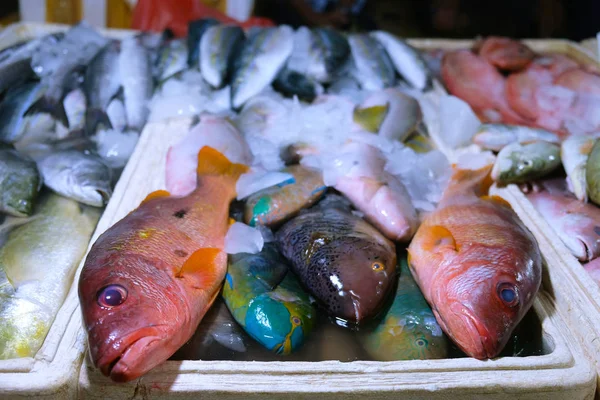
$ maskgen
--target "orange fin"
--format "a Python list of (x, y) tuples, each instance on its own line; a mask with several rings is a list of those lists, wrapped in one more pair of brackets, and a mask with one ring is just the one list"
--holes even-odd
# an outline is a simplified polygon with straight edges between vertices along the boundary
[(236, 164), (231, 162), (221, 153), (213, 148), (205, 145), (198, 154), (198, 160), (197, 175), (219, 175), (230, 176), (235, 179), (239, 178), (239, 176), (248, 171), (248, 166), (241, 164)]
[(228, 223), (229, 226), (233, 225), (236, 221), (235, 219), (231, 218), (229, 218)]
[(177, 277), (181, 277), (187, 274), (196, 274), (200, 272), (209, 279), (215, 275), (216, 263), (216, 258), (221, 252), (221, 250), (217, 248), (203, 248), (194, 252), (184, 263), (180, 270), (176, 275)]
[(144, 204), (151, 200), (156, 198), (169, 197), (170, 195), (170, 193), (168, 191), (164, 190), (157, 190), (147, 195), (147, 197), (142, 201), (140, 205), (143, 204)]
[(441, 226), (438, 225), (434, 226), (426, 227), (425, 238), (422, 246), (425, 251), (432, 251), (437, 252), (441, 248), (449, 248), (455, 251), (458, 251), (458, 247), (454, 238), (452, 234), (449, 230)]
[(482, 200), (493, 202), (507, 207), (511, 209), (512, 209), (512, 207), (510, 203), (503, 198), (499, 196), (495, 195), (486, 195), (481, 197)]
[(451, 186), (459, 186), (465, 188), (471, 187), (475, 188), (478, 195), (486, 195), (494, 182), (491, 176), (491, 171), (494, 164), (490, 164), (476, 170), (464, 169), (455, 169), (451, 179)]

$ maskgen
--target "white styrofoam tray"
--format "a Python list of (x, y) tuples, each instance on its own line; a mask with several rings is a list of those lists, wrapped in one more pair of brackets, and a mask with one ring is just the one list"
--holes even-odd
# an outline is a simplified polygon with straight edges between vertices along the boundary
[[(42, 346), (35, 356), (16, 359), (0, 360), (0, 399), (6, 399), (12, 397), (34, 396), (38, 398), (51, 398), (62, 399), (75, 397), (77, 385), (76, 377), (85, 351), (85, 337), (78, 325), (79, 321), (79, 313), (76, 293), (77, 287), (73, 284), (65, 301), (59, 310)], [(21, 41), (68, 29), (68, 26), (51, 24), (21, 23), (8, 26), (0, 32), (0, 50)], [(131, 35), (133, 31), (115, 30), (105, 30), (100, 31), (110, 37), (119, 38)]]

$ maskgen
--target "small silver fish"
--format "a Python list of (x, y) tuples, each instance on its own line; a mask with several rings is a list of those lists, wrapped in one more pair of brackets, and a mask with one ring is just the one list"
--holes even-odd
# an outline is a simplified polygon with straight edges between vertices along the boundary
[(119, 66), (123, 85), (124, 99), (124, 103), (129, 127), (140, 132), (146, 121), (148, 113), (148, 103), (152, 95), (153, 89), (153, 80), (149, 53), (137, 37), (131, 37), (121, 41), (121, 51), (119, 59)]
[(588, 162), (588, 158), (597, 139), (584, 136), (570, 136), (561, 143), (561, 157), (563, 166), (566, 173), (569, 184), (569, 188), (579, 201), (587, 202), (588, 197), (587, 192), (586, 167)]
[(0, 104), (0, 142), (14, 143), (20, 140), (24, 136), (27, 131), (27, 119), (26, 114), (28, 109), (43, 97), (45, 89), (42, 85), (36, 82), (31, 82), (9, 89)]
[(73, 88), (74, 80), (80, 69), (86, 67), (101, 49), (108, 44), (109, 40), (98, 33), (86, 22), (82, 22), (68, 30), (63, 39), (54, 46), (45, 46), (41, 48), (33, 55), (31, 63), (32, 69), (41, 79), (42, 85), (46, 87), (45, 95), (34, 106), (31, 110), (47, 111), (63, 122), (64, 126), (69, 126), (62, 102), (65, 93)]
[(65, 150), (49, 154), (38, 161), (38, 167), (46, 185), (55, 192), (88, 205), (102, 208), (108, 201), (112, 194), (111, 181), (111, 170), (99, 157), (82, 153), (75, 150)]
[(365, 90), (380, 90), (395, 85), (395, 71), (391, 60), (382, 45), (376, 40), (367, 34), (352, 34), (348, 40), (351, 50), (352, 57), (357, 70), (355, 78), (361, 83), (361, 87)]
[(199, 65), (200, 49), (200, 42), (202, 37), (208, 28), (219, 24), (218, 20), (211, 18), (205, 18), (189, 22), (188, 27), (187, 45), (188, 49), (188, 66), (191, 68), (195, 67)]
[(109, 104), (106, 111), (108, 117), (114, 130), (119, 132), (123, 132), (127, 125), (127, 118), (126, 114), (125, 107), (122, 100), (115, 98)]
[(188, 51), (185, 39), (174, 39), (164, 42), (160, 47), (154, 68), (154, 76), (158, 82), (163, 82), (186, 69), (187, 69), (187, 65)]
[(250, 33), (243, 45), (241, 50), (234, 58), (232, 64), (231, 96), (233, 109), (238, 109), (249, 99), (271, 84), (285, 64), (293, 49), (293, 30), (288, 26), (281, 26), (276, 28), (270, 28), (258, 29)]
[(527, 144), (513, 143), (505, 147), (499, 152), (490, 176), (497, 182), (502, 184), (527, 182), (544, 176), (555, 170), (561, 164), (560, 155), (560, 149), (558, 145), (546, 142), (540, 141)]
[(428, 90), (431, 86), (432, 78), (428, 67), (420, 52), (403, 40), (387, 32), (381, 31), (370, 33), (385, 49), (396, 69), (401, 76), (413, 87), (421, 91)]
[(473, 138), (473, 142), (485, 149), (495, 151), (499, 151), (504, 147), (515, 142), (520, 143), (524, 143), (536, 141), (543, 141), (551, 143), (560, 143), (560, 139), (556, 134), (543, 129), (533, 128), (524, 126), (495, 123), (486, 123), (481, 125)]
[(34, 54), (42, 48), (49, 46), (53, 46), (64, 37), (64, 33), (57, 33), (48, 35), (22, 43), (20, 43), (0, 51), (0, 93), (11, 87), (17, 86), (27, 80), (34, 74), (31, 66), (31, 61)]
[(232, 56), (235, 56), (244, 38), (244, 31), (238, 26), (217, 25), (208, 28), (202, 37), (200, 43), (200, 70), (205, 80), (214, 88), (221, 88), (225, 82)]
[(111, 100), (117, 93), (121, 86), (121, 78), (119, 61), (120, 45), (118, 41), (113, 41), (97, 54), (92, 60), (87, 68), (84, 83), (84, 88), (89, 106), (86, 113), (86, 130), (88, 135), (94, 135), (97, 124), (101, 123), (108, 128), (110, 128), (110, 122), (106, 114), (106, 110)]

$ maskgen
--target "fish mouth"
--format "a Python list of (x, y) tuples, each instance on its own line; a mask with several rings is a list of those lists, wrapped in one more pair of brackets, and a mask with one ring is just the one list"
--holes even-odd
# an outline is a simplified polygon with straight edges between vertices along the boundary
[(159, 329), (152, 327), (143, 328), (129, 334), (119, 341), (110, 347), (116, 351), (109, 352), (98, 359), (96, 365), (105, 376), (109, 377), (116, 382), (127, 382), (137, 378), (153, 367), (153, 365), (140, 363), (145, 358), (141, 355), (148, 352), (149, 348), (154, 347), (162, 340)]
[(460, 336), (468, 338), (465, 340), (461, 340), (458, 344), (467, 355), (480, 360), (491, 359), (497, 356), (498, 352), (498, 345), (492, 340), (492, 336), (489, 331), (475, 316), (470, 308), (461, 303), (457, 303), (451, 307), (451, 311), (462, 324), (461, 328), (468, 334)]

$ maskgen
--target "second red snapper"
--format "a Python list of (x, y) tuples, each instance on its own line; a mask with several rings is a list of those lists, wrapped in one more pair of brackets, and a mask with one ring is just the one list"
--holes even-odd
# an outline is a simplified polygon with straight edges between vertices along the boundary
[(516, 326), (530, 308), (541, 283), (542, 259), (537, 242), (512, 209), (501, 198), (483, 196), (489, 184), (490, 165), (479, 170), (460, 170), (456, 171), (436, 210), (426, 217), (409, 246), (410, 266), (416, 280), (443, 330), (467, 355), (480, 359), (494, 358), (502, 351)]
[(198, 187), (186, 197), (170, 197), (167, 191), (152, 192), (137, 208), (101, 235), (90, 250), (79, 280), (79, 297), (92, 360), (103, 374), (118, 382), (130, 381), (139, 377), (165, 361), (193, 335), (203, 317), (218, 294), (227, 270), (227, 255), (223, 250), (228, 224), (229, 206), (235, 195), (235, 187), (238, 176), (248, 170), (246, 166), (232, 163), (219, 152), (209, 147), (205, 147), (198, 153)]

